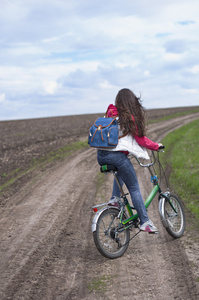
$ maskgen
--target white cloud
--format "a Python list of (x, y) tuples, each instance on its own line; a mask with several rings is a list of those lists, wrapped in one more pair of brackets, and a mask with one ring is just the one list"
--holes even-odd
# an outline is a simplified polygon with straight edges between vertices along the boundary
[(191, 94), (197, 94), (198, 96), (198, 90), (196, 89), (184, 89), (185, 92)]
[(199, 72), (199, 65), (197, 65), (193, 66), (190, 70), (190, 72), (194, 74), (198, 74)]
[(53, 95), (54, 93), (55, 95), (56, 90), (58, 86), (57, 82), (55, 81), (45, 81), (43, 82), (44, 90), (47, 94)]
[(6, 100), (6, 96), (4, 92), (3, 94), (0, 94), (0, 103), (2, 103)]

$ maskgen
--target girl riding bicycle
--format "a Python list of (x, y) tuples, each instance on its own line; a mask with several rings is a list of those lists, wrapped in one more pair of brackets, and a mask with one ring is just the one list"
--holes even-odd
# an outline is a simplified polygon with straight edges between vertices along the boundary
[[(140, 146), (140, 152), (143, 152), (142, 147), (156, 151), (163, 146), (162, 144), (154, 142), (145, 136), (146, 129), (145, 124), (145, 113), (139, 97), (138, 99), (131, 90), (125, 88), (119, 91), (115, 100), (115, 105), (111, 104), (108, 106), (107, 113), (107, 117), (118, 117), (118, 123), (120, 127), (121, 135), (125, 137), (131, 135), (131, 140), (133, 137), (134, 143), (128, 143), (127, 149), (126, 146), (123, 151), (121, 146), (111, 150), (97, 150), (97, 158), (99, 165), (109, 164), (117, 167), (117, 173), (118, 179), (121, 185), (125, 184), (130, 194), (134, 206), (140, 218), (140, 230), (148, 232), (159, 232), (150, 219), (149, 219), (140, 190), (136, 174), (133, 166), (128, 156), (132, 151), (132, 147), (136, 147), (136, 151), (139, 151), (139, 144)], [(111, 201), (116, 197), (120, 197), (120, 190), (115, 180), (114, 181)]]

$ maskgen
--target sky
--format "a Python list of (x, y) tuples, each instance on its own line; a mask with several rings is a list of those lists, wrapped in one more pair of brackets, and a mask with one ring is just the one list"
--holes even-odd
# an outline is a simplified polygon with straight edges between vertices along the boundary
[(199, 105), (199, 0), (193, 0), (99, 0), (77, 0), (73, 1), (65, 0), (0, 0), (0, 120), (9, 120), (83, 114), (98, 113), (104, 112), (109, 104), (114, 102), (117, 92), (123, 88), (130, 88), (137, 96), (141, 96), (143, 106), (147, 109)]

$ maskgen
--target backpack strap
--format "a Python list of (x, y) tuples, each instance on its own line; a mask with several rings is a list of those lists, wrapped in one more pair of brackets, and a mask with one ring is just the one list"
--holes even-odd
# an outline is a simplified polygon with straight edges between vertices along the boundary
[(123, 136), (119, 136), (119, 139), (124, 137), (128, 135), (128, 133), (125, 134), (121, 135)]
[(95, 120), (94, 125), (96, 128), (96, 129), (91, 140), (91, 142), (92, 142), (97, 132), (97, 131), (101, 131), (101, 138), (103, 142), (104, 140), (102, 129), (107, 127), (111, 125), (116, 119), (116, 117), (114, 117), (112, 121), (108, 124), (105, 126), (104, 124), (104, 126), (100, 124), (98, 125), (96, 125), (96, 122), (98, 119)]

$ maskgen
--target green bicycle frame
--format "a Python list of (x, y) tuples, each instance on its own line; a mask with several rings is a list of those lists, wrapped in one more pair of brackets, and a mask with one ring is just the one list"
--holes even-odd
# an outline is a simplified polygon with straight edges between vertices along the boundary
[[(126, 199), (126, 194), (124, 194), (124, 192), (117, 177), (116, 172), (112, 172), (114, 176), (120, 190), (121, 194), (121, 196), (124, 200), (123, 208), (122, 209), (119, 214), (120, 224), (125, 226), (126, 224), (126, 227), (123, 227), (122, 231), (123, 230), (127, 229), (132, 226), (132, 222), (136, 220), (138, 217), (138, 213), (134, 214), (130, 205), (127, 198)], [(147, 165), (142, 165), (139, 160), (140, 159), (137, 159), (138, 163), (143, 167), (148, 167), (148, 169), (151, 175), (151, 182), (152, 182), (154, 186), (144, 203), (144, 204), (146, 208), (147, 209), (155, 197), (157, 193), (161, 194), (162, 192), (158, 182), (158, 178), (156, 174), (155, 176), (154, 174), (150, 168), (155, 162), (155, 161)], [(124, 207), (126, 207), (130, 217), (124, 220), (123, 221), (124, 211)], [(169, 199), (168, 200), (172, 208), (173, 206)], [(167, 195), (163, 195), (166, 197), (164, 198), (168, 198)], [(174, 210), (175, 212), (175, 209), (173, 208)]]
[[(138, 217), (138, 213), (134, 214), (133, 213), (132, 209), (126, 197), (125, 196), (126, 205), (128, 212), (130, 216), (130, 217), (124, 220), (122, 220), (123, 213), (124, 209), (122, 212), (120, 216), (120, 223), (123, 225), (125, 225), (132, 221), (136, 220)], [(159, 184), (157, 182), (148, 196), (144, 203), (146, 208), (148, 208), (151, 203), (158, 192), (162, 192), (160, 190)], [(124, 228), (126, 229), (131, 226), (131, 224)]]

